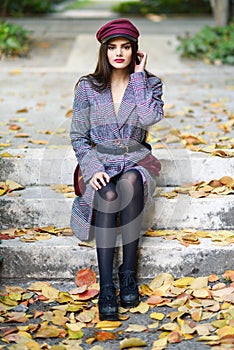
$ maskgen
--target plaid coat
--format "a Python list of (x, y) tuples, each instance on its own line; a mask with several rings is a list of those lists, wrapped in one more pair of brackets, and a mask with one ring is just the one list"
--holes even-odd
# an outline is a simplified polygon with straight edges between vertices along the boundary
[(96, 172), (105, 171), (111, 177), (133, 168), (139, 170), (142, 175), (144, 187), (145, 201), (145, 211), (152, 209), (152, 195), (156, 186), (156, 177), (151, 175), (145, 168), (136, 164), (150, 153), (149, 148), (143, 147), (139, 150), (121, 155), (115, 155), (105, 154), (97, 152), (93, 144), (103, 144), (106, 146), (133, 145), (144, 142), (147, 128), (161, 120), (163, 116), (163, 103), (161, 99), (162, 93), (162, 83), (160, 79), (154, 76), (148, 77), (144, 71), (130, 74), (130, 79), (119, 108), (117, 115), (116, 114), (114, 108), (110, 85), (103, 91), (99, 92), (93, 89), (87, 79), (82, 80), (79, 84), (74, 98), (73, 109), (73, 115), (70, 135), (72, 144), (86, 184), (86, 191), (82, 197), (76, 197), (73, 203), (71, 217), (71, 226), (75, 235), (82, 240), (88, 240), (93, 229), (93, 209), (95, 190), (90, 186), (88, 182)]

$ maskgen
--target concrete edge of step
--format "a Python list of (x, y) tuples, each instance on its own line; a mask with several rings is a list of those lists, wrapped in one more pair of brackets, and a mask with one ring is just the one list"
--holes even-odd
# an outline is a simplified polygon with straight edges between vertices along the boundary
[[(26, 149), (22, 150), (16, 149), (9, 149), (8, 152), (14, 156), (10, 158), (0, 157), (1, 175), (0, 181), (4, 181), (7, 178), (18, 182), (25, 186), (36, 185), (47, 185), (55, 183), (73, 184), (73, 175), (77, 162), (73, 151), (71, 147), (65, 147), (61, 149)], [(185, 183), (193, 183), (199, 181), (209, 181), (213, 179), (218, 179), (224, 176), (231, 176), (234, 171), (234, 157), (228, 159), (219, 157), (215, 157), (205, 153), (193, 152), (186, 149), (179, 149), (175, 150), (167, 149), (162, 149), (158, 150), (153, 150), (153, 154), (160, 160), (162, 168), (159, 176), (157, 180), (159, 186), (178, 186)]]
[[(30, 280), (37, 278), (39, 280), (47, 279), (54, 280), (65, 280), (70, 281), (74, 280), (77, 271), (84, 268), (90, 267), (98, 274), (97, 268), (96, 249), (79, 245), (79, 240), (75, 237), (53, 237), (50, 240), (33, 243), (28, 243), (22, 242), (18, 239), (4, 242), (0, 247), (0, 253), (3, 257), (3, 262), (1, 266), (1, 280), (20, 278)], [(230, 269), (233, 255), (233, 245), (219, 246), (207, 238), (201, 240), (200, 244), (186, 247), (174, 240), (165, 240), (160, 237), (148, 237), (142, 236), (140, 244), (138, 266), (138, 274), (139, 280), (146, 281), (165, 271), (172, 274), (176, 277), (188, 275), (199, 276), (202, 274), (205, 276), (213, 273), (222, 274), (226, 269)], [(122, 257), (122, 252), (119, 244), (116, 249), (115, 266), (119, 265)]]

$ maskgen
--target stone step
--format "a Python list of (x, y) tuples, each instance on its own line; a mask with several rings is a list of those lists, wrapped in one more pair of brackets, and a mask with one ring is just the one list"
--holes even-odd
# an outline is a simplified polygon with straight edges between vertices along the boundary
[[(96, 252), (95, 248), (79, 245), (79, 240), (73, 236), (61, 236), (57, 237), (53, 236), (50, 240), (31, 243), (22, 242), (19, 238), (2, 241), (0, 248), (0, 254), (3, 258), (0, 274), (2, 281), (9, 283), (13, 280), (49, 280), (61, 280), (65, 281), (74, 280), (77, 271), (86, 267), (90, 267), (98, 274), (97, 267)], [(216, 245), (209, 239), (201, 239), (201, 243), (197, 245), (184, 246), (177, 241), (165, 240), (160, 237), (148, 237), (142, 236), (140, 243), (138, 271), (139, 280), (146, 282), (162, 272), (172, 273), (175, 277), (179, 277), (189, 275), (197, 276), (202, 275), (206, 276), (213, 273), (222, 274), (225, 270), (233, 268), (233, 245), (223, 246)], [(120, 245), (117, 245), (115, 259), (115, 267), (121, 263), (121, 250)]]
[[(220, 229), (233, 229), (234, 225), (233, 219), (234, 199), (234, 195), (222, 195), (212, 198), (194, 198), (184, 194), (180, 194), (172, 199), (159, 196), (155, 196), (155, 209), (153, 215), (153, 219), (149, 224), (147, 217), (144, 224), (146, 228), (154, 222), (157, 228), (173, 228)], [(67, 198), (61, 193), (57, 193), (47, 186), (33, 186), (17, 192), (20, 196), (19, 197), (5, 196), (1, 198), (0, 224), (2, 228), (19, 227), (17, 228), (49, 225), (60, 226), (69, 226), (70, 216), (73, 198)], [(174, 189), (168, 187), (167, 190), (170, 191)]]
[[(9, 149), (8, 152), (14, 156), (21, 156), (24, 158), (6, 158), (0, 157), (0, 166), (1, 170), (0, 177), (0, 182), (9, 178), (18, 182), (25, 186), (40, 185), (47, 185), (61, 183), (72, 184), (73, 180), (73, 174), (76, 163), (74, 152), (70, 146), (61, 147), (57, 149), (48, 148), (32, 149)], [(178, 186), (185, 183), (193, 183), (197, 181), (208, 181), (214, 179), (218, 179), (225, 175), (233, 176), (234, 170), (234, 157), (226, 159), (212, 156), (208, 154), (199, 152), (193, 152), (186, 149), (160, 149), (153, 151), (156, 157), (161, 161), (162, 169), (158, 181), (158, 186)], [(5, 153), (5, 150), (0, 153)]]

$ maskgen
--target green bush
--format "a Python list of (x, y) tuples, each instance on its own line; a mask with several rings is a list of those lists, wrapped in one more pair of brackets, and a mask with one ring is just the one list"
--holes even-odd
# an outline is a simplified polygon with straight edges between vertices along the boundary
[(27, 14), (41, 14), (45, 13), (52, 12), (53, 8), (53, 5), (61, 2), (64, 0), (3, 0), (0, 5), (0, 11), (3, 16), (7, 15), (16, 16), (21, 16)]
[(29, 51), (29, 31), (26, 30), (19, 26), (5, 22), (1, 22), (0, 25), (0, 57), (5, 56), (12, 56), (10, 55), (22, 56), (26, 55)]
[(113, 10), (122, 14), (139, 14), (144, 15), (148, 13), (166, 14), (181, 13), (211, 13), (211, 10), (209, 0), (143, 0), (139, 1), (129, 1), (123, 2), (113, 7)]
[(233, 65), (234, 63), (234, 23), (232, 23), (227, 26), (223, 27), (211, 27), (207, 25), (192, 38), (188, 33), (184, 37), (178, 36), (180, 43), (177, 49), (181, 54), (183, 58), (184, 57), (195, 59), (201, 59), (208, 63), (221, 63)]

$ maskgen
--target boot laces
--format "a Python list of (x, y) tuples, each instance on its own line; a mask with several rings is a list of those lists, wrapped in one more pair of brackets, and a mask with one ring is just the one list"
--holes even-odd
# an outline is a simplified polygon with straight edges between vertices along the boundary
[(124, 288), (128, 288), (135, 289), (136, 287), (136, 282), (134, 277), (134, 273), (131, 271), (127, 271), (122, 274), (122, 285)]
[(115, 299), (115, 290), (114, 286), (109, 285), (107, 286), (102, 287), (101, 291), (100, 292), (102, 301), (103, 300), (110, 301)]

